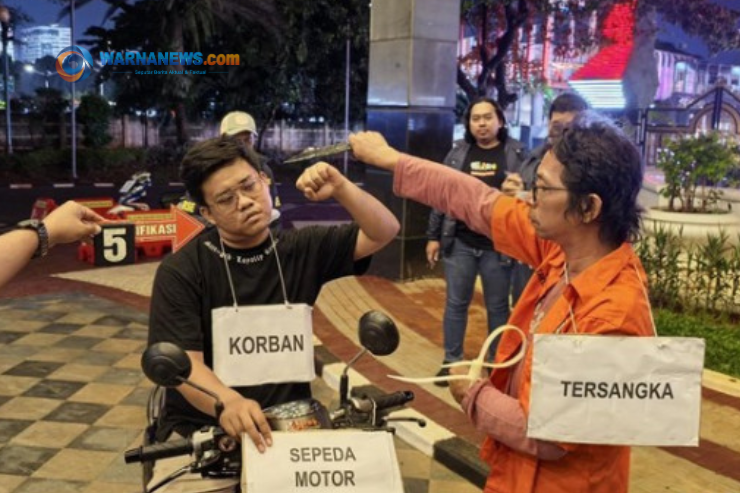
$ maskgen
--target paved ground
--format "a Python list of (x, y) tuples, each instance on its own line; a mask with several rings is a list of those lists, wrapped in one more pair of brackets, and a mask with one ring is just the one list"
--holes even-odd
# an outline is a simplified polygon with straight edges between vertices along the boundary
[[(137, 466), (123, 464), (123, 451), (139, 444), (145, 421), (145, 401), (151, 386), (140, 370), (140, 356), (146, 340), (148, 292), (155, 263), (115, 269), (94, 269), (72, 260), (75, 252), (70, 247), (60, 247), (41, 263), (33, 264), (4, 291), (0, 304), (0, 493), (73, 492), (140, 492), (140, 472)], [(413, 493), (459, 491), (466, 493), (478, 490), (472, 484), (398, 437), (396, 446), (406, 491)], [(317, 397), (331, 407), (337, 392), (318, 378), (313, 389)], [(325, 351), (321, 351), (326, 375), (338, 360)], [(86, 279), (82, 282), (51, 276), (71, 268), (82, 269), (62, 276)], [(352, 384), (368, 383), (354, 374)]]
[[(59, 247), (46, 259), (32, 264), (21, 276), (3, 290), (0, 302), (0, 493), (123, 491), (137, 491), (139, 472), (123, 465), (121, 451), (137, 442), (144, 419), (143, 400), (149, 387), (139, 369), (139, 355), (144, 343), (149, 292), (156, 263), (141, 263), (131, 267), (96, 269), (76, 261), (73, 247)], [(476, 491), (469, 481), (480, 484), (486, 472), (475, 456), (482, 437), (470, 426), (443, 388), (410, 386), (387, 379), (387, 375), (429, 376), (435, 374), (442, 357), (440, 329), (444, 297), (443, 281), (435, 278), (400, 284), (373, 277), (343, 279), (326, 286), (315, 309), (315, 333), (323, 345), (317, 352), (325, 382), (332, 387), (343, 364), (358, 350), (357, 319), (369, 309), (378, 309), (391, 315), (402, 331), (401, 345), (395, 354), (381, 359), (363, 358), (356, 366), (353, 384), (371, 384), (386, 391), (410, 388), (417, 394), (412, 413), (426, 417), (432, 424), (424, 430), (399, 424), (398, 454), (407, 492)], [(641, 493), (670, 491), (723, 493), (740, 492), (740, 385), (733, 379), (710, 372), (705, 374), (701, 442), (698, 448), (634, 448), (631, 491)], [(478, 292), (471, 313), (466, 353), (476, 354), (484, 337), (484, 309)], [(325, 206), (302, 212), (286, 210), (286, 219), (296, 222), (311, 220), (327, 215)], [(334, 393), (319, 382), (316, 390), (325, 400)]]

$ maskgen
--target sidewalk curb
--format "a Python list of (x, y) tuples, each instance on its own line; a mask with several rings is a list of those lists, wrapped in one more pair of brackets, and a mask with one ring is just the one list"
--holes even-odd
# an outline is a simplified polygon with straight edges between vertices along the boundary
[[(397, 422), (393, 424), (399, 438), (405, 441), (423, 453), (431, 457), (476, 486), (483, 487), (488, 473), (488, 466), (479, 457), (479, 448), (468, 442), (458, 437), (439, 424), (413, 409), (408, 408), (398, 415), (423, 419), (426, 423), (426, 427), (421, 427), (412, 422)], [(323, 379), (328, 386), (334, 390), (338, 390), (340, 378), (346, 364), (335, 356), (315, 338), (315, 362), (316, 374)], [(351, 387), (369, 393), (382, 392), (361, 374), (351, 368), (348, 372)]]

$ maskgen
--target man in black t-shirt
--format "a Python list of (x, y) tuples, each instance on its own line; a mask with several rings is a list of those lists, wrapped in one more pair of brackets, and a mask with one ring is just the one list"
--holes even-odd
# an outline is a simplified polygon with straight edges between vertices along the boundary
[[(369, 264), (369, 257), (391, 241), (399, 230), (399, 222), (382, 203), (356, 186), (327, 163), (317, 163), (306, 170), (295, 184), (309, 200), (318, 201), (333, 198), (348, 210), (355, 223), (337, 227), (314, 227), (279, 232), (272, 238), (269, 228), (272, 204), (258, 157), (235, 138), (225, 136), (196, 144), (187, 154), (182, 163), (181, 176), (190, 195), (200, 206), (200, 214), (214, 226), (162, 262), (155, 278), (151, 303), (149, 343), (172, 342), (186, 350), (193, 367), (190, 380), (216, 393), (225, 406), (223, 412), (216, 418), (213, 398), (185, 385), (168, 391), (158, 438), (164, 441), (173, 431), (184, 436), (205, 425), (219, 425), (232, 437), (247, 433), (260, 451), (271, 445), (270, 428), (261, 409), (265, 407), (311, 396), (309, 383), (285, 383), (235, 387), (225, 385), (214, 371), (212, 339), (215, 324), (211, 311), (222, 307), (281, 304), (285, 301), (313, 305), (323, 284), (339, 277), (364, 273)], [(157, 463), (153, 483), (178, 465), (163, 467)]]
[[(490, 239), (470, 230), (465, 223), (438, 211), (432, 211), (429, 218), (426, 253), (429, 264), (433, 267), (440, 258), (444, 259), (446, 286), (446, 302), (443, 320), (444, 352), (443, 364), (463, 360), (463, 349), (470, 304), (472, 300), (477, 276), (481, 276), (489, 333), (508, 321), (511, 280), (513, 260), (497, 252)], [(476, 177), (491, 187), (501, 188), (508, 174), (517, 174), (525, 157), (522, 144), (508, 136), (504, 113), (498, 104), (489, 98), (479, 98), (471, 103), (465, 112), (464, 121), (466, 130), (465, 140), (456, 142), (444, 161), (446, 165)], [(446, 376), (450, 372), (443, 366), (437, 375)], [(438, 386), (446, 386), (447, 382), (437, 382)], [(491, 354), (495, 354), (495, 347), (491, 347)]]

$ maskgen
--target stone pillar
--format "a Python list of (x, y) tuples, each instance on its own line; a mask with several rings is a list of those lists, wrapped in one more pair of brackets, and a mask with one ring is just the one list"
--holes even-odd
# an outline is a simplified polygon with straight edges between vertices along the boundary
[[(381, 132), (391, 145), (402, 151), (440, 162), (451, 148), (454, 123), (457, 53), (460, 16), (460, 2), (452, 0), (373, 0), (371, 10), (367, 129)], [(429, 274), (424, 251), (426, 242), (425, 231), (429, 212), (428, 208), (412, 201), (396, 198), (392, 193), (392, 175), (367, 167), (365, 179), (367, 189), (389, 206), (401, 222), (401, 231), (393, 243), (375, 255), (371, 273), (394, 279), (409, 279)]]

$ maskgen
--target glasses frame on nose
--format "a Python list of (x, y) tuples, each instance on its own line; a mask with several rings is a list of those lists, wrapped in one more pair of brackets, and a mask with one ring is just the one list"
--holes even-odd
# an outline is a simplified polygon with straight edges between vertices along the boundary
[(541, 191), (564, 191), (568, 192), (569, 190), (563, 187), (556, 187), (541, 185), (533, 184), (531, 191), (531, 197), (532, 203), (537, 203), (538, 197), (538, 193)]
[(237, 186), (220, 193), (212, 202), (212, 207), (217, 210), (223, 213), (229, 213), (235, 211), (238, 207), (239, 201), (239, 197), (243, 195), (251, 199), (258, 199), (262, 191), (263, 181), (262, 176), (249, 176), (240, 182)]

